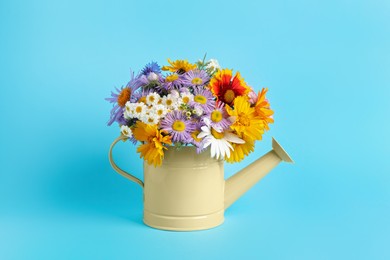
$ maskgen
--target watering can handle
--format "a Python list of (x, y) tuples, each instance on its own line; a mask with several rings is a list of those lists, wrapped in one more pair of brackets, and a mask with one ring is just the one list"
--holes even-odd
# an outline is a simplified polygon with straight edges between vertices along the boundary
[(109, 151), (109, 161), (113, 169), (118, 173), (124, 177), (138, 184), (142, 187), (144, 187), (144, 183), (141, 180), (134, 176), (129, 173), (128, 173), (121, 169), (117, 166), (113, 159), (112, 152), (113, 147), (120, 141), (123, 140), (127, 139), (127, 137), (122, 135), (117, 138), (114, 141), (111, 145)]

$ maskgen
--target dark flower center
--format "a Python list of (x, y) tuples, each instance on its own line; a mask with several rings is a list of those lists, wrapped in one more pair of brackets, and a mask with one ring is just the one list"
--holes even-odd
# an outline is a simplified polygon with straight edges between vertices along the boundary
[(120, 93), (118, 96), (117, 101), (117, 102), (120, 107), (124, 107), (126, 103), (126, 102), (130, 100), (131, 93), (131, 89), (129, 88), (124, 88)]

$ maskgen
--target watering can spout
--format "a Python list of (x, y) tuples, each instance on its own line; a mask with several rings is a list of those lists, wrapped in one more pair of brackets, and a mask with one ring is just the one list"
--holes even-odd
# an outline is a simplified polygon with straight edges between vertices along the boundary
[(273, 137), (272, 142), (272, 147), (273, 149), (260, 158), (255, 161), (251, 164), (226, 180), (225, 187), (225, 201), (224, 205), (226, 209), (238, 199), (242, 195), (267, 174), (282, 161), (293, 163), (293, 161), (287, 153)]

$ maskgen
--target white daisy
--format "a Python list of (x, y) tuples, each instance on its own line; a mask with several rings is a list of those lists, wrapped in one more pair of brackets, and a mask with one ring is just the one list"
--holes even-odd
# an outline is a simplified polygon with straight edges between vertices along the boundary
[(154, 114), (155, 114), (160, 118), (165, 117), (165, 116), (169, 111), (166, 106), (159, 104), (161, 105), (154, 105), (152, 109)]
[(174, 110), (178, 110), (181, 106), (183, 103), (183, 101), (181, 97), (177, 97), (179, 98), (176, 98), (175, 102), (173, 103), (172, 108)]
[(183, 92), (179, 95), (181, 96), (182, 103), (187, 104), (192, 101), (194, 100), (194, 95), (188, 92)]
[(140, 119), (143, 123), (147, 124), (151, 124), (153, 125), (158, 124), (159, 120), (159, 117), (154, 113), (150, 113), (143, 115)]
[(221, 68), (219, 64), (218, 60), (214, 59), (210, 59), (207, 63), (206, 69), (210, 70), (212, 73), (216, 71)]
[(246, 142), (234, 134), (228, 131), (222, 131), (222, 129), (217, 129), (221, 131), (218, 131), (210, 126), (210, 122), (206, 117), (204, 120), (206, 125), (201, 127), (202, 132), (196, 137), (200, 138), (204, 138), (202, 150), (210, 146), (211, 156), (213, 158), (219, 159), (223, 159), (225, 156), (228, 157), (230, 156), (230, 150), (234, 150), (231, 143), (244, 143)]
[(137, 103), (131, 103), (128, 101), (129, 102), (126, 102), (125, 106), (124, 117), (127, 119), (136, 117), (135, 116), (134, 114)]
[(130, 138), (132, 137), (132, 133), (131, 129), (127, 126), (126, 125), (122, 125), (120, 129), (122, 134), (127, 137)]
[(202, 116), (204, 112), (202, 108), (200, 107), (196, 107), (193, 109), (193, 113), (197, 115), (198, 116)]
[(140, 118), (144, 116), (145, 114), (146, 116), (147, 109), (148, 109), (146, 105), (142, 102), (138, 103), (134, 103), (137, 105), (135, 105), (133, 114), (135, 118)]
[(176, 90), (171, 90), (173, 91), (170, 91), (171, 96), (173, 96), (175, 98), (179, 98), (180, 97), (180, 93)]
[(158, 104), (161, 98), (159, 94), (155, 92), (153, 92), (151, 93), (146, 96), (146, 104), (150, 106)]
[(172, 109), (175, 105), (176, 106), (177, 101), (177, 97), (173, 96), (172, 94), (168, 94), (168, 95), (163, 97), (162, 100), (162, 104), (168, 108), (168, 109)]

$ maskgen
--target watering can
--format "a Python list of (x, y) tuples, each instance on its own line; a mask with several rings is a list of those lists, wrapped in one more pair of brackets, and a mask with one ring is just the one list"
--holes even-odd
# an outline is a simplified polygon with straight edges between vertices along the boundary
[(150, 227), (164, 230), (187, 231), (210, 229), (224, 223), (224, 211), (248, 190), (282, 161), (289, 162), (294, 162), (276, 140), (272, 139), (272, 150), (226, 180), (224, 178), (224, 161), (211, 158), (209, 152), (196, 153), (196, 148), (192, 146), (180, 147), (169, 147), (164, 153), (164, 158), (161, 166), (155, 167), (144, 162), (144, 181), (119, 168), (113, 159), (112, 149), (118, 142), (128, 137), (120, 136), (111, 144), (109, 152), (109, 161), (114, 170), (126, 178), (138, 184), (143, 188), (144, 212), (143, 222)]

